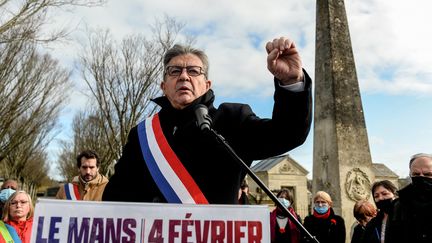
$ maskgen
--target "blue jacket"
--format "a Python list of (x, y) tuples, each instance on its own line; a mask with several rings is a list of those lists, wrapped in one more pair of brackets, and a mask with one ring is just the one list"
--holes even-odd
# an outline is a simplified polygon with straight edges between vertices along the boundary
[[(2, 242), (9, 243), (21, 243), (21, 241), (15, 229), (11, 226), (7, 224), (2, 221), (0, 221), (0, 243), (4, 243)], [(8, 241), (5, 239), (10, 237), (13, 241), (12, 242)], [(1, 233), (6, 233), (10, 234), (7, 236)]]

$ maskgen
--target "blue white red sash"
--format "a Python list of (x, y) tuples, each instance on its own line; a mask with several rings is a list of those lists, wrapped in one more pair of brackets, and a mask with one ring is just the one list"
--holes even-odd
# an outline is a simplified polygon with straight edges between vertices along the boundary
[(66, 183), (65, 185), (64, 183), (64, 189), (66, 197), (66, 199), (71, 200), (81, 200), (81, 197), (80, 197), (78, 185), (70, 183)]
[(158, 114), (155, 115), (146, 119), (138, 124), (138, 133), (142, 154), (148, 168), (154, 180), (167, 201), (170, 203), (208, 204), (208, 202), (198, 186), (169, 145), (162, 131)]

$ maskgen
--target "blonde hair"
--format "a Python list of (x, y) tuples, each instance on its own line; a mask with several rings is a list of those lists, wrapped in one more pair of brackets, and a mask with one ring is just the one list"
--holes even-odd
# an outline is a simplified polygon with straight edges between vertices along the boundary
[(9, 212), (10, 212), (11, 202), (15, 199), (18, 194), (25, 194), (27, 198), (29, 205), (29, 211), (26, 217), (26, 219), (33, 217), (34, 212), (34, 208), (31, 197), (28, 193), (22, 190), (18, 191), (16, 191), (16, 192), (12, 194), (6, 202), (4, 206), (3, 211), (2, 220), (5, 221), (11, 220), (12, 218)]
[(324, 200), (328, 203), (331, 208), (332, 204), (332, 200), (330, 196), (327, 192), (323, 191), (318, 191), (315, 195), (313, 199), (313, 203), (314, 202), (319, 198), (320, 198)]

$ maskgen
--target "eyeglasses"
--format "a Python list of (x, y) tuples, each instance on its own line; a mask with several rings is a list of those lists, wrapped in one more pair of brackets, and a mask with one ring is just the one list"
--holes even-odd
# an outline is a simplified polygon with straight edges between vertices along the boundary
[(24, 201), (11, 201), (11, 206), (15, 206), (15, 207), (19, 205), (17, 204), (25, 205), (30, 201), (26, 201), (22, 200)]
[(166, 74), (168, 74), (170, 76), (177, 77), (181, 75), (183, 71), (183, 69), (186, 69), (187, 74), (190, 76), (195, 77), (205, 73), (203, 71), (203, 70), (204, 69), (198, 66), (188, 66), (184, 67), (180, 66), (168, 66), (166, 69)]

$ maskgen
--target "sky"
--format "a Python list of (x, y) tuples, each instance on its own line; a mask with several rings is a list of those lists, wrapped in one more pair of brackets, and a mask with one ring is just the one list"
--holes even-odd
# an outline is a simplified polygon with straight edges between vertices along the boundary
[[(127, 35), (137, 33), (148, 34), (155, 19), (163, 19), (165, 14), (185, 24), (184, 33), (195, 36), (197, 47), (206, 50), (210, 61), (210, 75), (216, 96), (216, 105), (225, 102), (238, 102), (250, 104), (257, 115), (270, 118), (272, 107), (273, 79), (266, 67), (265, 42), (281, 36), (286, 36), (294, 40), (298, 46), (304, 67), (314, 80), (315, 44), (315, 22), (316, 2), (312, 0), (270, 0), (266, 1), (248, 0), (186, 0), (180, 1), (160, 0), (156, 1), (144, 0), (109, 0), (103, 7), (79, 8), (69, 11), (58, 11), (53, 15), (55, 24), (66, 26), (75, 26), (70, 36), (71, 42), (58, 44), (51, 49), (54, 56), (66, 67), (73, 69), (78, 46), (78, 41), (82, 40), (84, 28), (108, 28), (116, 38), (121, 39)], [(428, 0), (414, 0), (409, 2), (400, 0), (385, 1), (379, 0), (347, 0), (345, 4), (349, 24), (351, 39), (365, 117), (372, 159), (373, 163), (383, 163), (401, 177), (407, 177), (409, 172), (408, 162), (411, 155), (421, 152), (431, 153), (432, 121), (431, 107), (432, 103), (432, 61), (432, 31), (427, 29), (427, 25), (432, 23), (432, 3)], [(70, 125), (74, 112), (85, 106), (85, 98), (78, 92), (69, 102), (60, 119), (63, 128), (59, 138), (71, 137)], [(312, 174), (313, 140), (313, 127), (304, 145), (288, 153)], [(72, 76), (77, 87), (84, 88), (83, 83), (75, 72)], [(57, 148), (54, 141), (50, 151), (55, 155)]]

